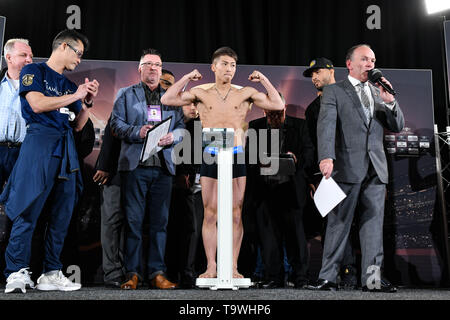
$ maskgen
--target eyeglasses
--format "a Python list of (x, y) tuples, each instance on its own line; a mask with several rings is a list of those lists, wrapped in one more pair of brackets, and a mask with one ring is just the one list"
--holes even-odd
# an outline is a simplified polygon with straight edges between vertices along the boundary
[(152, 67), (161, 68), (162, 66), (162, 64), (158, 62), (155, 63), (151, 62), (144, 62), (140, 64), (141, 66)]
[(81, 59), (83, 55), (83, 52), (79, 51), (79, 50), (74, 48), (73, 46), (68, 43), (66, 43), (68, 47), (72, 49), (76, 54), (78, 57), (79, 58)]

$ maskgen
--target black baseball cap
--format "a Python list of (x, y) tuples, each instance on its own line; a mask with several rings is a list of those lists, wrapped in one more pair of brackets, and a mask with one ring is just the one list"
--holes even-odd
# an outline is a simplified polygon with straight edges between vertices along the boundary
[(303, 72), (303, 76), (307, 77), (311, 77), (311, 74), (313, 70), (325, 68), (326, 69), (334, 69), (333, 63), (328, 59), (323, 57), (319, 58), (317, 58), (311, 61), (308, 69), (307, 69)]

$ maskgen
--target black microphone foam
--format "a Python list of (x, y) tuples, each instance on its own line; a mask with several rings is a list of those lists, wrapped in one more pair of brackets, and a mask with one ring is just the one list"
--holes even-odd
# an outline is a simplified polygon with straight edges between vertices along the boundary
[(368, 78), (371, 82), (375, 84), (377, 83), (381, 85), (386, 91), (393, 95), (397, 94), (396, 93), (390, 86), (384, 83), (381, 79), (383, 76), (382, 72), (379, 70), (374, 68), (368, 71)]
[(368, 77), (371, 82), (375, 83), (383, 76), (381, 71), (377, 69), (372, 69), (368, 71)]

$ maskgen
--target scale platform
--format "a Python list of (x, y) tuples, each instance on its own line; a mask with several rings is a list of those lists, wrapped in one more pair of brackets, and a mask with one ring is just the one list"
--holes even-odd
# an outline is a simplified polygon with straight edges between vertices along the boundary
[(237, 290), (240, 288), (250, 288), (253, 284), (249, 278), (234, 278), (230, 281), (222, 279), (216, 278), (196, 278), (196, 286), (203, 288), (208, 288), (211, 290), (226, 289)]

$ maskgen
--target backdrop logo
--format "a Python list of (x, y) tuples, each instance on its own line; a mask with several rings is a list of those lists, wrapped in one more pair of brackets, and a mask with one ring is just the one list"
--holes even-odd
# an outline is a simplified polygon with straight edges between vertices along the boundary
[(366, 19), (366, 25), (369, 30), (377, 29), (381, 29), (381, 10), (379, 6), (377, 5), (371, 5), (367, 8), (366, 13), (371, 15)]
[(68, 14), (72, 14), (67, 18), (66, 22), (66, 25), (68, 29), (81, 29), (81, 10), (79, 6), (75, 5), (71, 5), (67, 7), (66, 12)]

